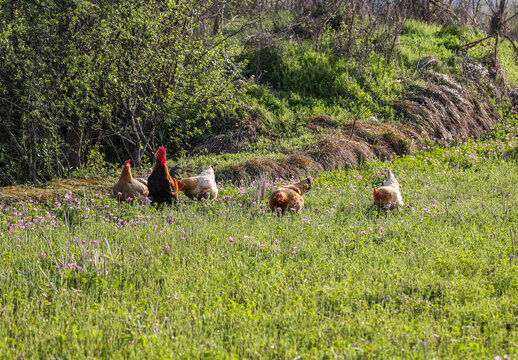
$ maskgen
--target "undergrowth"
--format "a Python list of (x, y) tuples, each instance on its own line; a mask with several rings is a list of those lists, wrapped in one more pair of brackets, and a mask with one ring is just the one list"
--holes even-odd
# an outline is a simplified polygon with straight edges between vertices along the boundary
[[(246, 89), (245, 101), (255, 104), (263, 105), (277, 118), (282, 119), (285, 114), (295, 122), (310, 115), (329, 114), (343, 124), (357, 118), (366, 118), (373, 116), (386, 120), (398, 119), (392, 107), (392, 102), (400, 96), (403, 90), (402, 79), (422, 81), (419, 77), (419, 71), (423, 69), (425, 63), (434, 70), (453, 75), (462, 75), (460, 64), (464, 56), (479, 61), (491, 52), (493, 44), (488, 41), (471, 48), (466, 52), (457, 52), (460, 46), (482, 38), (484, 34), (477, 30), (454, 25), (440, 26), (409, 20), (405, 25), (399, 38), (396, 60), (388, 62), (382, 53), (373, 51), (368, 59), (360, 62), (353, 57), (346, 57), (336, 53), (340, 34), (331, 29), (323, 38), (320, 48), (316, 50), (313, 41), (302, 41), (280, 40), (263, 48), (255, 49), (244, 49), (241, 60), (246, 62), (249, 74), (254, 74), (258, 79), (256, 84), (250, 84)], [(500, 61), (510, 83), (518, 85), (518, 79), (515, 75), (518, 69), (514, 60), (515, 56), (508, 42), (502, 42), (499, 47)], [(431, 56), (436, 60), (429, 62)]]
[[(340, 53), (340, 32), (331, 28), (321, 36), (318, 49), (313, 40), (293, 40), (275, 36), (275, 32), (260, 45), (244, 46), (239, 59), (247, 64), (243, 74), (251, 76), (242, 89), (242, 98), (248, 109), (241, 113), (247, 122), (253, 122), (257, 129), (268, 129), (257, 137), (229, 143), (238, 144), (232, 150), (233, 156), (200, 153), (187, 153), (177, 161), (199, 169), (210, 164), (219, 164), (219, 170), (229, 167), (228, 159), (232, 159), (234, 166), (244, 166), (247, 161), (265, 156), (269, 158), (282, 158), (288, 148), (294, 151), (303, 151), (326, 135), (333, 134), (344, 137), (350, 132), (346, 129), (353, 121), (368, 123), (381, 122), (395, 124), (405, 121), (415, 122), (415, 119), (402, 119), (410, 115), (430, 118), (429, 111), (434, 109), (414, 108), (429, 97), (438, 93), (430, 95), (430, 72), (446, 75), (445, 81), (455, 83), (469, 90), (476, 99), (462, 99), (453, 101), (462, 104), (472, 101), (476, 104), (488, 104), (489, 108), (497, 109), (501, 114), (509, 109), (510, 104), (507, 98), (494, 94), (495, 87), (484, 80), (462, 83), (468, 76), (463, 65), (464, 60), (473, 63), (479, 72), (488, 72), (487, 56), (493, 51), (492, 41), (486, 41), (462, 51), (461, 46), (482, 38), (484, 34), (472, 28), (462, 28), (455, 25), (441, 26), (408, 20), (402, 30), (396, 52), (390, 61), (378, 50), (370, 52), (368, 57), (359, 60), (354, 56), (346, 56)], [(515, 54), (509, 42), (499, 42), (499, 61), (502, 71), (496, 75), (502, 86), (515, 86), (518, 82)], [(333, 122), (331, 128), (317, 131), (309, 125), (308, 120), (316, 116), (329, 116)], [(413, 107), (397, 109), (407, 98), (421, 97)], [(377, 39), (374, 34), (371, 43), (375, 49)], [(422, 94), (413, 93), (414, 89), (423, 89)], [(451, 98), (452, 94), (446, 93), (439, 95)], [(227, 129), (228, 134), (234, 133), (236, 129)], [(448, 119), (437, 119), (447, 123)]]

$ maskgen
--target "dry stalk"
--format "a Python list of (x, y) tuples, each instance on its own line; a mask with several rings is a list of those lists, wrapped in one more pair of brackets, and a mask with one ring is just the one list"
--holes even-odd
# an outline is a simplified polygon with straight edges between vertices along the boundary
[(495, 216), (495, 218), (498, 218), (498, 215), (494, 213), (491, 209), (482, 202), (481, 201), (481, 205), (485, 208)]
[(455, 219), (457, 223), (460, 223), (459, 217), (458, 219), (453, 213), (449, 212), (447, 200), (446, 202), (446, 198), (444, 201), (446, 214), (451, 216)]
[(266, 183), (267, 181), (266, 174), (262, 172), (256, 182), (255, 197), (257, 200), (261, 201), (265, 199), (266, 197)]
[(509, 206), (509, 199), (507, 195), (507, 191), (504, 189), (501, 190), (502, 206), (502, 216), (504, 217), (508, 214)]
[(514, 230), (510, 228), (510, 234), (512, 249), (512, 258), (516, 258), (516, 247), (515, 234)]

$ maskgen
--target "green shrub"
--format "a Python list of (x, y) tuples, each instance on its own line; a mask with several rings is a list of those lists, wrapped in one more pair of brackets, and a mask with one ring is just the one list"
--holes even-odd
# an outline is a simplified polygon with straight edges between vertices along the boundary
[(37, 3), (1, 1), (0, 56), (3, 65), (0, 71), (0, 81), (2, 129), (0, 140), (10, 146), (1, 148), (0, 165), (3, 169), (16, 160), (21, 166), (0, 178), (0, 184), (14, 179), (35, 180), (59, 176), (83, 165), (91, 147), (101, 145), (107, 159), (131, 158), (139, 164), (144, 154), (152, 157), (158, 144), (166, 144), (171, 151), (177, 149), (200, 134), (211, 130), (211, 122), (233, 107), (235, 90), (231, 83), (239, 67), (232, 66), (232, 60), (226, 47), (230, 42), (215, 46), (218, 38), (206, 38), (197, 26), (187, 29), (184, 25), (195, 20), (193, 14), (203, 13), (211, 3), (189, 0), (161, 3), (142, 1), (121, 1), (113, 3), (98, 3), (87, 1), (61, 1), (46, 0)]

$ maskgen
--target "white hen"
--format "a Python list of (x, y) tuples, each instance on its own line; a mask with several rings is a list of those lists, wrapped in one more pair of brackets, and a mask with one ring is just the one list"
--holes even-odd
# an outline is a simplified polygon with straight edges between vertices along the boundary
[(182, 179), (179, 183), (179, 190), (183, 191), (185, 195), (191, 199), (199, 199), (203, 197), (206, 198), (215, 199), (218, 194), (218, 188), (215, 179), (214, 170), (211, 165), (209, 168), (202, 171), (198, 176)]
[(374, 199), (374, 204), (380, 207), (392, 209), (404, 205), (400, 191), (400, 186), (397, 180), (391, 170), (388, 170), (388, 174), (384, 180), (383, 185), (377, 189), (374, 189), (373, 195)]

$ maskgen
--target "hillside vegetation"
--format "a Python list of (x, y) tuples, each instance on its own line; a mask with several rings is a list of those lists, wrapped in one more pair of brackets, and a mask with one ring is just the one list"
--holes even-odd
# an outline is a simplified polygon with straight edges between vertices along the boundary
[[(44, 182), (65, 176), (106, 175), (128, 158), (138, 165), (149, 166), (159, 145), (165, 145), (171, 158), (193, 171), (214, 162), (219, 178), (238, 180), (266, 172), (273, 176), (295, 175), (357, 165), (367, 160), (412, 152), (410, 144), (427, 144), (430, 139), (461, 135), (480, 136), (496, 123), (500, 111), (510, 106), (509, 96), (518, 77), (513, 40), (516, 23), (506, 6), (489, 17), (480, 10), (472, 14), (469, 22), (462, 7), (421, 1), (385, 2), (383, 7), (371, 0), (245, 2), (185, 0), (165, 3), (122, 1), (114, 3), (46, 0), (36, 4), (1, 0), (0, 57), (4, 65), (0, 71), (0, 144), (1, 185), (25, 182)], [(509, 15), (504, 27), (491, 21)]]
[[(517, 83), (515, 54), (509, 43), (499, 44), (500, 63), (495, 74), (489, 65), (487, 56), (493, 47), (491, 42), (472, 48), (461, 56), (457, 52), (459, 45), (481, 39), (482, 34), (472, 29), (453, 25), (441, 26), (408, 20), (402, 28), (398, 47), (389, 63), (384, 54), (372, 49), (366, 58), (360, 60), (337, 53), (346, 34), (330, 31), (315, 50), (313, 41), (269, 40), (268, 44), (254, 50), (243, 50), (249, 66), (243, 71), (262, 80), (246, 84), (244, 102), (261, 112), (248, 115), (239, 128), (215, 135), (195, 148), (194, 154), (178, 161), (197, 169), (209, 163), (216, 163), (222, 178), (237, 180), (249, 177), (253, 178), (264, 172), (284, 177), (361, 165), (365, 161), (378, 158), (387, 159), (396, 154), (405, 154), (436, 140), (460, 136), (481, 136), (497, 122), (500, 116), (499, 110), (508, 108), (511, 102), (508, 88)], [(359, 48), (365, 45), (357, 39)], [(376, 39), (369, 39), (369, 43), (376, 43)]]

